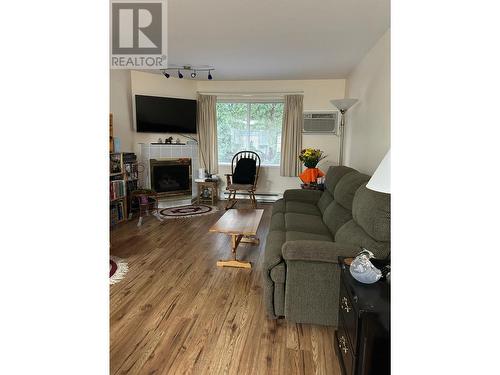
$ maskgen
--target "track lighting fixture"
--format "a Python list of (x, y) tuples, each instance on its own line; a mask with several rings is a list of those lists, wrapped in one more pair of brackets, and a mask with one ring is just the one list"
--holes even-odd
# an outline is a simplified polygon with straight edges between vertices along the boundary
[(210, 71), (215, 70), (213, 66), (203, 65), (199, 66), (183, 65), (174, 65), (161, 70), (162, 74), (168, 79), (171, 75), (168, 71), (174, 72), (177, 71), (177, 75), (179, 79), (185, 78), (183, 73), (189, 73), (192, 79), (199, 78), (198, 73), (201, 72), (208, 72), (207, 79), (212, 81), (213, 77)]

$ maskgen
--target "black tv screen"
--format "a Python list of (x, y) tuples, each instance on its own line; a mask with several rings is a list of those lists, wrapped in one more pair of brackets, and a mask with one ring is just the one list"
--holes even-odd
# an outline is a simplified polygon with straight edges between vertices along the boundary
[(139, 95), (135, 95), (136, 120), (137, 132), (154, 133), (196, 133), (196, 100), (161, 97)]

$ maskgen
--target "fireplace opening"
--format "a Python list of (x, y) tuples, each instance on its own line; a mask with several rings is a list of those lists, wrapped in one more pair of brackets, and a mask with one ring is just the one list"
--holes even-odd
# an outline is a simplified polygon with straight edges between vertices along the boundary
[(191, 196), (192, 192), (192, 182), (191, 159), (185, 158), (181, 159), (166, 159), (162, 160), (150, 159), (151, 175), (151, 188), (158, 193), (162, 195), (187, 195)]

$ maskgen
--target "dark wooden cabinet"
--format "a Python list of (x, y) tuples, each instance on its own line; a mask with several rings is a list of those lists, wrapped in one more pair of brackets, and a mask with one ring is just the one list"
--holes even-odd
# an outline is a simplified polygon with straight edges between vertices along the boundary
[(339, 299), (339, 317), (338, 328), (335, 334), (334, 341), (343, 375), (390, 375), (390, 285), (383, 280), (373, 284), (364, 284), (357, 281), (350, 275), (349, 266), (345, 265), (343, 258), (339, 258), (339, 264), (341, 268), (341, 275)]

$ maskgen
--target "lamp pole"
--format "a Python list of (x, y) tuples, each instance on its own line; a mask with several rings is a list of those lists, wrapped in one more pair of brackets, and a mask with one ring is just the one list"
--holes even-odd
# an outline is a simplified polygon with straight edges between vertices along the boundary
[(345, 114), (347, 110), (346, 109), (342, 109), (340, 110), (341, 116), (339, 132), (340, 132), (339, 158), (338, 162), (340, 166), (342, 166), (344, 162), (344, 140), (345, 120)]
[(351, 98), (347, 98), (343, 99), (339, 99), (330, 101), (340, 112), (341, 116), (340, 117), (339, 134), (340, 138), (338, 163), (340, 166), (344, 165), (344, 149), (345, 127), (345, 114), (349, 108), (355, 104), (359, 100)]

